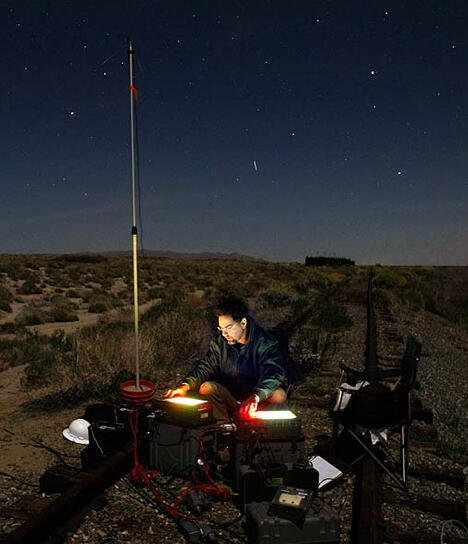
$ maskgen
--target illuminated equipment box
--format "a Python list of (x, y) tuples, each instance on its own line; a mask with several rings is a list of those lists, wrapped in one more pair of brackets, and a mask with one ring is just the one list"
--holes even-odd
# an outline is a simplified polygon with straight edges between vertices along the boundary
[(153, 406), (159, 420), (178, 425), (192, 426), (193, 427), (214, 423), (213, 412), (213, 407), (208, 401), (187, 397), (173, 397), (175, 398), (155, 400)]
[(304, 459), (304, 436), (302, 432), (300, 420), (290, 410), (272, 411), (256, 412), (253, 417), (237, 421), (237, 430), (234, 436), (234, 457), (236, 466), (257, 464), (266, 465), (282, 463), (294, 463)]
[(149, 468), (158, 470), (166, 474), (181, 475), (196, 464), (199, 453), (206, 459), (212, 459), (216, 450), (216, 433), (212, 426), (206, 426), (190, 427), (159, 421), (157, 417), (148, 418), (148, 437), (149, 441), (148, 460)]
[(247, 506), (245, 528), (248, 539), (253, 544), (340, 544), (340, 525), (337, 513), (331, 508), (327, 506), (318, 498), (314, 498), (309, 509), (304, 514), (303, 521), (299, 523), (267, 513), (271, 507), (269, 502), (251, 503)]
[(237, 436), (241, 439), (245, 439), (255, 434), (261, 434), (264, 439), (269, 439), (273, 440), (278, 439), (285, 440), (297, 438), (299, 434), (302, 435), (301, 421), (294, 413), (289, 410), (269, 410), (267, 411), (259, 411), (255, 412), (248, 417), (240, 419), (236, 422), (238, 431)]

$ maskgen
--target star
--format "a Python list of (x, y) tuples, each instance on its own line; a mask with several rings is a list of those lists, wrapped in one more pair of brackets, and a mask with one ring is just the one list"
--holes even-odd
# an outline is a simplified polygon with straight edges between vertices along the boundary
[(70, 116), (74, 116), (75, 114), (75, 112), (74, 111), (70, 111)]

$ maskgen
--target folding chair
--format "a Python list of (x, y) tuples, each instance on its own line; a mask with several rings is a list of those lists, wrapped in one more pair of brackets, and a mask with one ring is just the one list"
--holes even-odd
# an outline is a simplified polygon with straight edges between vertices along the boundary
[[(339, 431), (341, 425), (345, 433), (359, 446), (361, 453), (363, 449), (397, 485), (404, 489), (408, 486), (409, 428), (411, 424), (411, 391), (419, 386), (416, 381), (417, 366), (421, 355), (421, 344), (412, 336), (408, 336), (405, 351), (400, 368), (378, 370), (374, 372), (358, 371), (341, 364), (340, 366), (346, 376), (346, 384), (352, 388), (341, 387), (342, 391), (334, 396), (330, 404), (330, 415), (333, 420), (333, 443), (336, 447), (335, 453), (339, 458)], [(380, 437), (383, 432), (393, 433), (400, 432), (400, 452), (401, 476), (396, 474), (382, 457), (379, 447), (382, 441)], [(397, 378), (391, 386), (383, 382), (391, 378)]]

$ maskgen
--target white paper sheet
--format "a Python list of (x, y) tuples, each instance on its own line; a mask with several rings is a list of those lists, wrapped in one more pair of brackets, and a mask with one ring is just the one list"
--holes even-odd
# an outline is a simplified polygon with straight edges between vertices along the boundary
[(311, 465), (319, 472), (319, 489), (323, 486), (327, 484), (332, 480), (339, 478), (343, 473), (336, 467), (331, 464), (320, 456), (316, 456), (310, 460), (309, 463)]

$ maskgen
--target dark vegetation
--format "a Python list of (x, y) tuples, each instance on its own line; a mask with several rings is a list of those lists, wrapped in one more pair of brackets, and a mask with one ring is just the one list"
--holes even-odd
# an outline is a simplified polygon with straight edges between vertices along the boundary
[[(133, 297), (131, 260), (126, 257), (64, 256), (2, 256), (0, 262), (0, 368), (28, 363), (24, 386), (28, 388), (51, 387), (56, 399), (73, 400), (112, 393), (123, 378), (132, 376), (134, 366)], [(368, 267), (348, 266), (314, 268), (301, 265), (240, 261), (179, 261), (164, 259), (145, 258), (140, 261), (139, 273), (140, 303), (151, 303), (141, 317), (140, 360), (143, 377), (158, 381), (170, 375), (174, 381), (205, 352), (212, 330), (209, 307), (220, 294), (238, 295), (247, 299), (255, 317), (267, 328), (273, 328), (308, 311), (308, 317), (291, 338), (290, 351), (305, 373), (312, 372), (319, 360), (333, 350), (338, 336), (353, 324), (342, 302), (362, 295), (368, 272)], [(375, 280), (378, 304), (400, 312), (432, 312), (464, 327), (468, 327), (468, 276), (466, 268), (414, 268), (377, 266)], [(80, 328), (68, 335), (60, 331), (60, 323), (77, 321), (87, 314), (100, 314), (99, 324)], [(33, 328), (45, 323), (57, 323), (55, 332), (49, 330), (47, 335)], [(12, 317), (12, 304), (17, 304), (17, 314)]]
[(322, 256), (312, 257), (309, 256), (305, 258), (305, 266), (336, 266), (355, 265), (355, 262), (353, 260), (345, 258), (329, 257)]

